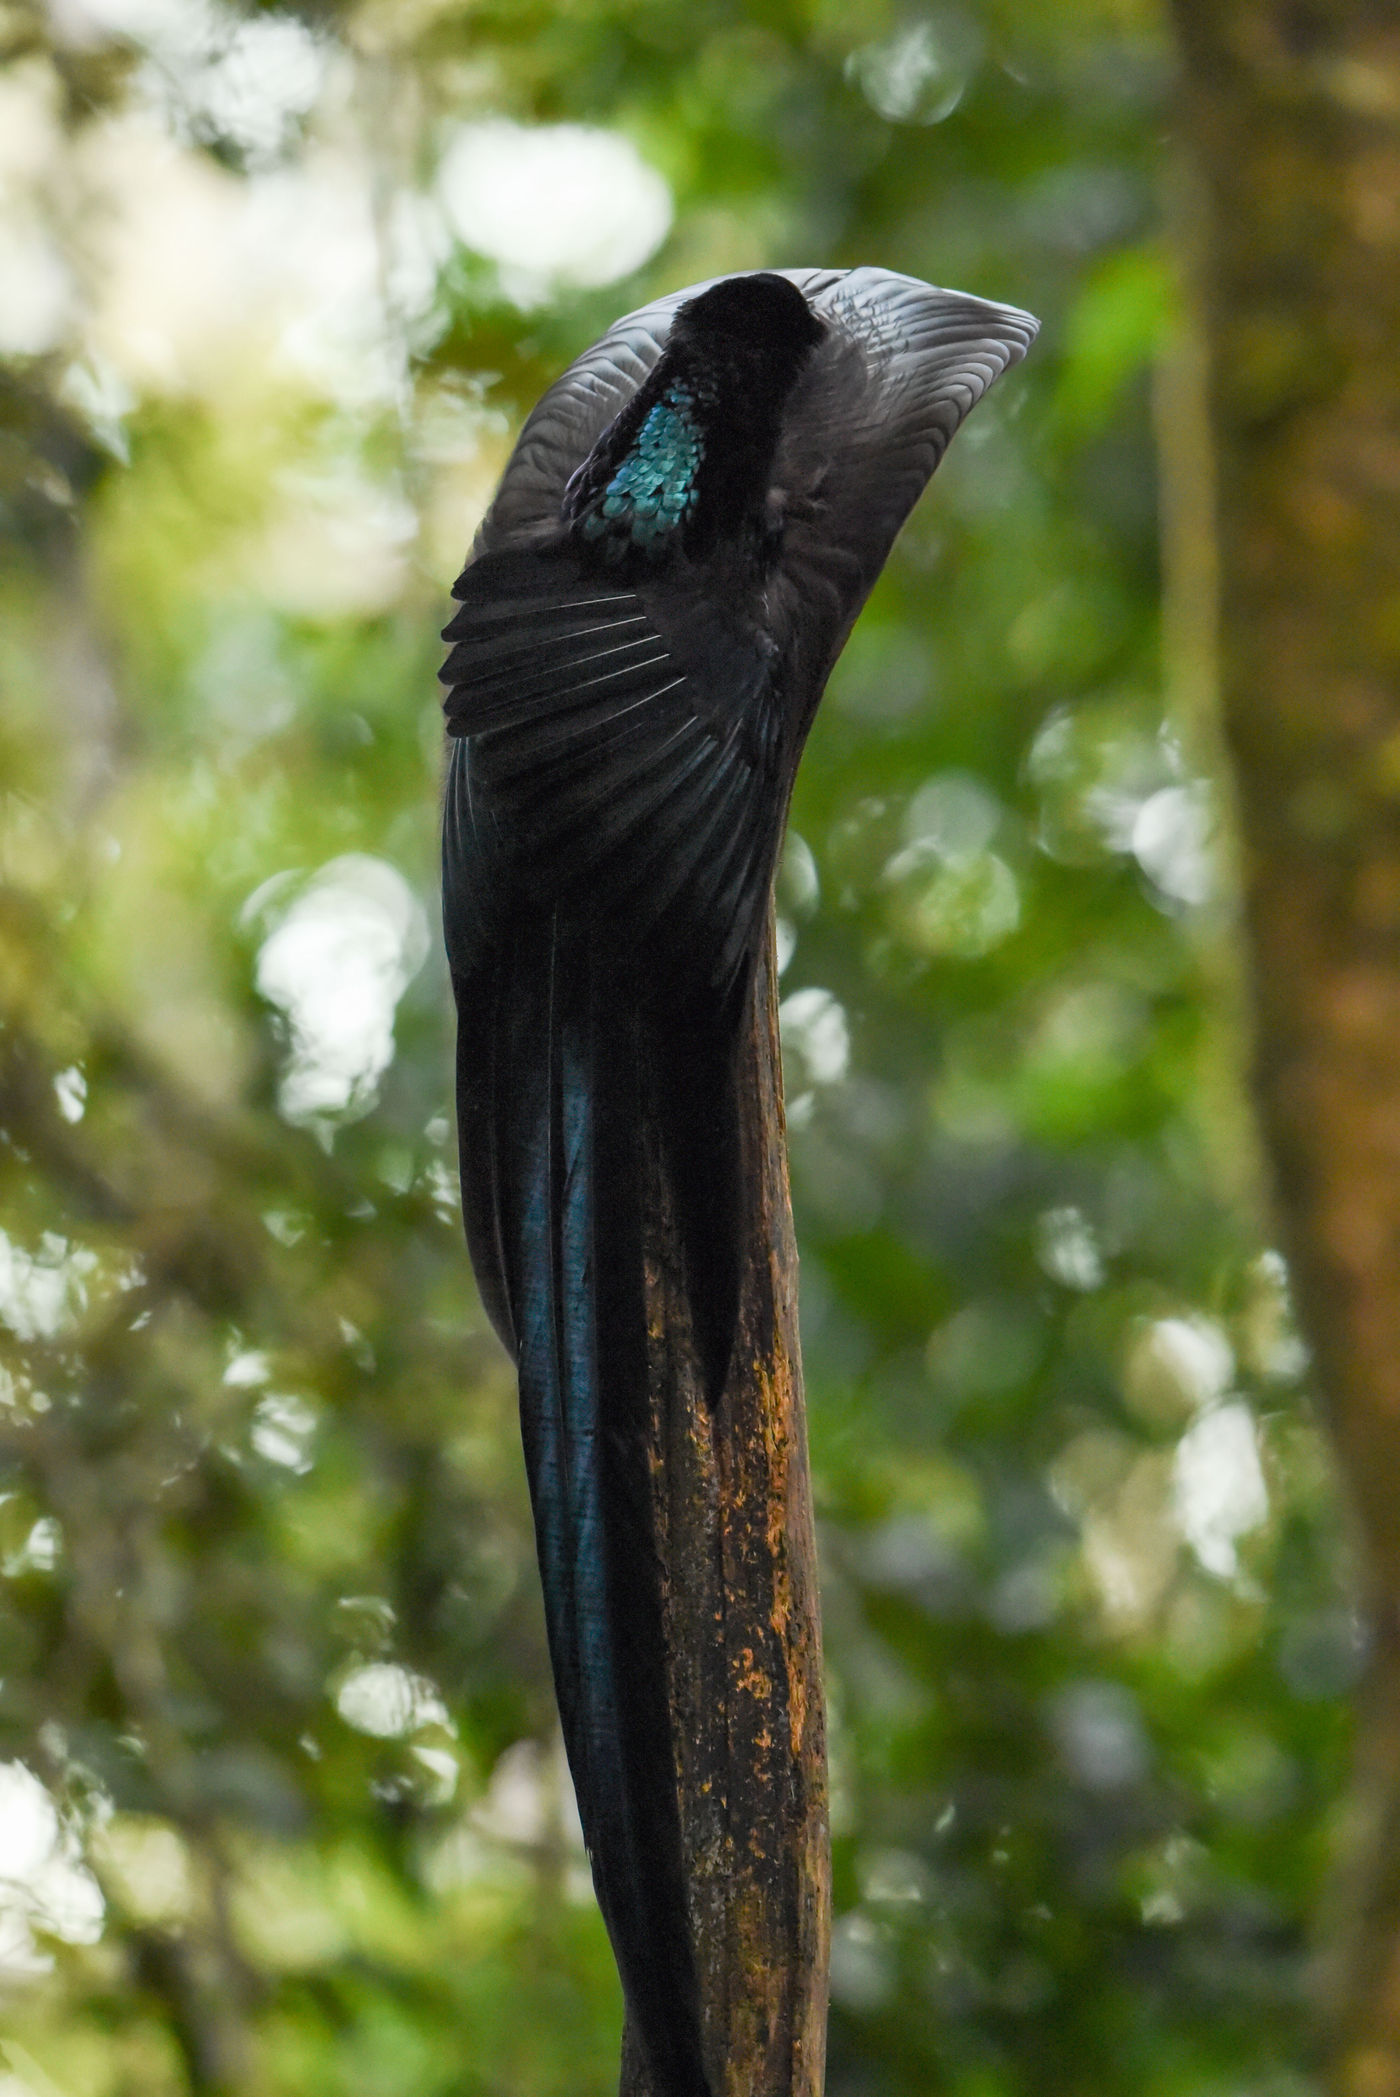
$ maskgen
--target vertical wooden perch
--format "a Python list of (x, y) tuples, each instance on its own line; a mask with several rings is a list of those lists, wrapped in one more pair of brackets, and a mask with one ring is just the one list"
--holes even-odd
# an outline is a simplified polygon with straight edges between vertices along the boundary
[[(723, 1401), (713, 1408), (704, 1396), (681, 1280), (680, 1240), (656, 1158), (652, 1158), (647, 1255), (654, 1493), (666, 1602), (672, 1720), (678, 1745), (681, 1817), (709, 2074), (717, 2097), (820, 2097), (823, 2086), (830, 1916), (830, 1870), (818, 1587), (797, 1321), (797, 1261), (789, 1203), (771, 915), (741, 1052), (747, 1210), (739, 1335)], [(631, 2029), (624, 2036), (621, 2097), (653, 2097)]]

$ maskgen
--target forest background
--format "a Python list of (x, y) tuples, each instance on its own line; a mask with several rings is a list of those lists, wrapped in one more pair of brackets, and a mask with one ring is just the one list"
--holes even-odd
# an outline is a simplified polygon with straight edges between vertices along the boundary
[[(831, 1717), (835, 1876), (830, 2097), (1304, 2097), (1321, 2088), (1319, 2001), (1344, 2021), (1352, 1693), (1375, 1667), (1364, 1548), (1344, 1515), (1316, 1373), (1290, 1304), (1286, 1236), (1251, 1113), (1237, 828), (1217, 720), (1208, 299), (1191, 272), (1211, 226), (1210, 157), (1192, 158), (1169, 22), (1146, 0), (898, 6), (887, 0), (385, 0), (253, 10), (218, 0), (12, 0), (0, 10), (0, 1875), (2, 2096), (586, 2097), (615, 2088), (619, 2000), (556, 1741), (510, 1375), (472, 1290), (455, 1198), (448, 987), (437, 935), (438, 635), (453, 579), (525, 410), (617, 313), (663, 290), (740, 267), (872, 262), (1032, 309), (1042, 339), (958, 436), (837, 669), (802, 767), (779, 894), (785, 1064)], [(1396, 131), (1400, 70), (1354, 70), (1366, 7), (1219, 9), (1297, 118), (1296, 71), (1350, 50), (1354, 123)], [(1245, 347), (1255, 428), (1292, 412), (1302, 351), (1262, 335)], [(1180, 6), (1202, 137), (1219, 59)], [(1301, 829), (1334, 851), (1347, 783), (1324, 778)], [(1280, 172), (1241, 153), (1239, 229)], [(1275, 800), (1266, 720), (1245, 799)], [(1371, 884), (1379, 939), (1400, 903)]]

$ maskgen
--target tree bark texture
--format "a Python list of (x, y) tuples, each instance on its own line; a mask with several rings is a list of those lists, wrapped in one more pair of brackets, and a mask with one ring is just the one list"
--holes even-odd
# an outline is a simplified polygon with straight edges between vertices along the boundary
[[(714, 1407), (705, 1397), (686, 1312), (677, 1221), (667, 1209), (659, 1160), (653, 1159), (647, 1268), (651, 1363), (653, 1489), (664, 1583), (673, 1728), (678, 1747), (681, 1817), (708, 2065), (716, 2097), (819, 2097), (823, 2087), (830, 1917), (830, 1868), (818, 1585), (797, 1321), (797, 1261), (789, 1203), (771, 920), (741, 1053), (747, 1212), (739, 1332), (726, 1390)], [(624, 2038), (622, 2097), (650, 2097), (649, 2083), (630, 2030)]]
[(1400, 16), (1390, 0), (1175, 0), (1186, 133), (1205, 184), (1203, 284), (1218, 501), (1220, 670), (1225, 731), (1237, 773), (1258, 1099), (1302, 1321), (1312, 1346), (1338, 1456), (1359, 1521), (1374, 1645), (1361, 1713), (1355, 1830), (1339, 1903), (1345, 1922), (1327, 1954), (1326, 1990), (1331, 2086), (1348, 2097), (1400, 2094)]

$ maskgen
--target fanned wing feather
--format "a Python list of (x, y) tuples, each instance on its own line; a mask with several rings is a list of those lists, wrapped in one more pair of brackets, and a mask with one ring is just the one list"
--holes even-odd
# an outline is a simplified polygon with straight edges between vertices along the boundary
[(787, 507), (783, 554), (768, 597), (774, 634), (790, 663), (793, 690), (802, 694), (804, 732), (832, 666), (891, 550), (895, 538), (965, 417), (1002, 373), (1026, 354), (1038, 324), (1018, 310), (870, 269), (856, 269), (827, 287), (816, 308), (835, 324), (827, 349), (812, 360), (793, 397), (773, 475)]
[[(847, 499), (829, 510), (826, 523), (835, 541), (865, 530), (871, 498), (878, 516), (870, 543), (885, 550), (964, 417), (998, 376), (1026, 354), (1039, 324), (1023, 311), (874, 267), (847, 270), (800, 268), (777, 271), (801, 290), (818, 318), (834, 323), (831, 344), (816, 357), (786, 419), (787, 441), (774, 476), (780, 486), (792, 477), (794, 443), (799, 453), (820, 448), (831, 467), (856, 470), (845, 484)], [(554, 534), (566, 483), (582, 458), (651, 371), (665, 346), (675, 311), (718, 280), (708, 279), (665, 296), (621, 318), (546, 391), (526, 422), (479, 537), (479, 547), (542, 541)], [(864, 370), (833, 372), (851, 342), (862, 346)], [(890, 505), (880, 490), (893, 477), (910, 491)]]
[[(733, 636), (721, 618), (693, 605), (673, 620), (669, 638), (641, 596), (592, 581), (569, 555), (486, 553), (468, 569), (457, 587), (464, 606), (445, 632), (454, 644), (443, 672), (449, 732), (458, 739), (449, 777), (445, 917), (452, 966), (464, 976), (474, 967), (473, 945), (503, 936), (495, 917), (516, 894), (571, 908), (586, 890), (590, 913), (611, 913), (615, 934), (639, 950), (653, 944), (672, 989), (679, 960), (692, 992), (725, 990), (737, 964), (732, 933), (737, 914), (748, 929), (763, 907), (782, 814), (776, 701), (763, 652)], [(704, 848), (717, 834), (734, 847), (717, 859)]]
[[(1001, 374), (1024, 357), (1039, 326), (1023, 311), (875, 268), (795, 269), (776, 272), (796, 284), (830, 332), (800, 380), (789, 407), (774, 469), (774, 488), (785, 503), (784, 549), (768, 591), (768, 625), (785, 663), (795, 759), (825, 681), (902, 525), (964, 418)], [(624, 316), (547, 391), (529, 418), (478, 538), (478, 547), (544, 543), (557, 532), (560, 505), (571, 472), (662, 355), (676, 308), (709, 287), (709, 279)]]

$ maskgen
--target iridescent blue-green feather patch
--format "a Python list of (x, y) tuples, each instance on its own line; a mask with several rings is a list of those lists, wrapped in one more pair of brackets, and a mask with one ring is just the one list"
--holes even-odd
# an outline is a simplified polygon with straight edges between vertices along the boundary
[(647, 553), (657, 549), (679, 528), (694, 507), (703, 444), (693, 396), (689, 387), (679, 383), (670, 385), (646, 415), (629, 450), (603, 490), (601, 501), (583, 517), (581, 530), (588, 540), (612, 539)]

